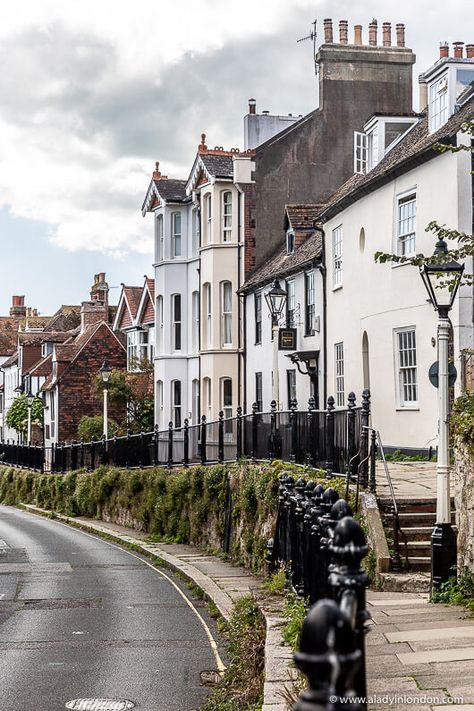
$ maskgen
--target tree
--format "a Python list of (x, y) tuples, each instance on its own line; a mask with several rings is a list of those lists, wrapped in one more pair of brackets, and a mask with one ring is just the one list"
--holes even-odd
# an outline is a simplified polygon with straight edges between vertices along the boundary
[[(132, 372), (114, 369), (108, 383), (108, 397), (110, 403), (125, 406), (127, 411), (127, 417), (123, 427), (134, 432), (148, 432), (154, 429), (154, 415), (153, 364), (144, 359), (135, 363), (137, 370)], [(101, 396), (105, 386), (99, 374), (96, 379), (95, 386), (97, 394)]]
[[(25, 394), (21, 394), (15, 399), (7, 412), (5, 421), (8, 427), (12, 428), (22, 435), (26, 435), (28, 427), (28, 409), (27, 398)], [(31, 419), (32, 424), (42, 428), (43, 422), (43, 405), (40, 397), (35, 397), (32, 404)]]
[[(83, 416), (80, 421), (78, 427), (78, 435), (80, 439), (86, 442), (90, 442), (93, 439), (97, 440), (102, 439), (104, 428), (103, 416)], [(112, 419), (108, 418), (108, 433), (109, 437), (113, 437), (118, 432), (119, 428), (118, 424)]]
[[(408, 263), (414, 266), (419, 267), (424, 265), (454, 260), (460, 262), (474, 255), (474, 235), (451, 229), (445, 225), (441, 225), (432, 220), (426, 227), (426, 232), (432, 232), (437, 239), (444, 239), (447, 243), (451, 242), (455, 244), (448, 249), (448, 253), (443, 260), (438, 256), (419, 254), (410, 257), (381, 252), (376, 252), (374, 256), (376, 262), (383, 264), (388, 262), (399, 263)], [(462, 151), (474, 153), (474, 148), (471, 143), (456, 146), (444, 144), (435, 144), (434, 149), (441, 153), (451, 152), (456, 153)], [(468, 121), (463, 124), (460, 131), (474, 138), (474, 122)], [(474, 284), (474, 274), (465, 272), (461, 283), (470, 285)]]

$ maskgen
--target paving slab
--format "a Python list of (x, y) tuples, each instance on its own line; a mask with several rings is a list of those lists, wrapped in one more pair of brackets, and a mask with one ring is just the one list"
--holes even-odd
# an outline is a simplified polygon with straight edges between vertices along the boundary
[(437, 629), (418, 629), (409, 631), (393, 632), (385, 633), (385, 637), (387, 641), (392, 643), (399, 642), (418, 642), (436, 640), (450, 640), (454, 638), (474, 638), (474, 621), (469, 625), (466, 624), (453, 627), (448, 627)]
[(400, 662), (405, 665), (435, 662), (450, 662), (466, 660), (474, 660), (474, 647), (462, 647), (435, 649), (424, 651), (408, 653), (402, 653), (396, 655)]

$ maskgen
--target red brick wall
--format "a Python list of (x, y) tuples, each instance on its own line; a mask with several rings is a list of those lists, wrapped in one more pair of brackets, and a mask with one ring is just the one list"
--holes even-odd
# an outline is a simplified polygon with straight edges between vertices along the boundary
[(255, 221), (254, 217), (256, 202), (256, 191), (255, 184), (251, 183), (247, 184), (238, 184), (244, 194), (244, 264), (245, 280), (255, 268)]
[[(126, 352), (104, 323), (97, 331), (75, 360), (68, 368), (59, 382), (59, 397), (58, 418), (59, 426), (58, 441), (70, 441), (78, 438), (77, 429), (80, 419), (85, 415), (91, 416), (103, 414), (103, 407), (101, 398), (96, 395), (94, 386), (96, 377), (105, 358), (112, 368), (126, 369)], [(120, 423), (126, 416), (125, 407), (109, 404), (109, 417)]]

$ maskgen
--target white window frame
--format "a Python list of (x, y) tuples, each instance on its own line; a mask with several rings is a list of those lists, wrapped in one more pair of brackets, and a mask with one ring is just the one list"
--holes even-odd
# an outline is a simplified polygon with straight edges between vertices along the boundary
[(204, 287), (204, 307), (206, 310), (205, 328), (206, 330), (204, 341), (208, 347), (206, 348), (211, 348), (212, 344), (212, 299), (211, 284), (208, 282), (203, 285)]
[(344, 342), (339, 342), (334, 345), (335, 381), (335, 398), (337, 407), (344, 407), (345, 403), (345, 377), (344, 354)]
[[(222, 216), (222, 241), (226, 243), (231, 241), (232, 237), (232, 191), (226, 190), (222, 192), (221, 204)], [(230, 196), (230, 202), (226, 202), (226, 196)]]
[(429, 93), (428, 109), (429, 123), (429, 129), (432, 133), (445, 124), (448, 119), (449, 113), (449, 85), (448, 72), (446, 72), (435, 81), (429, 85), (428, 93)]
[[(225, 422), (224, 425), (224, 432), (227, 436), (232, 434), (233, 424), (232, 420), (233, 412), (233, 385), (232, 378), (228, 377), (223, 377), (220, 382), (221, 400), (221, 409), (223, 413)], [(228, 398), (229, 392), (225, 393), (227, 383), (230, 383), (230, 404)]]
[(290, 279), (286, 281), (287, 300), (286, 303), (286, 319), (288, 328), (294, 328), (296, 325), (295, 321), (296, 319), (296, 288), (295, 279)]
[(232, 300), (233, 296), (232, 289), (232, 283), (227, 280), (221, 282), (220, 286), (221, 298), (221, 343), (222, 347), (232, 347)]
[(162, 353), (164, 345), (163, 340), (163, 296), (159, 294), (156, 298), (156, 321), (157, 325), (156, 338), (156, 349), (157, 353)]
[(157, 261), (159, 262), (164, 259), (164, 241), (163, 218), (163, 214), (156, 215), (156, 231)]
[(194, 256), (198, 255), (199, 250), (200, 246), (200, 213), (198, 207), (192, 211), (192, 227), (193, 231), (192, 236), (192, 255)]
[(296, 369), (287, 369), (286, 374), (287, 387), (287, 391), (288, 409), (290, 409), (292, 400), (296, 400), (297, 391), (296, 378)]
[[(182, 215), (180, 211), (171, 213), (172, 239), (172, 258), (180, 258), (182, 255)], [(178, 231), (177, 224), (179, 221), (179, 229)]]
[(261, 371), (255, 373), (255, 402), (257, 405), (258, 411), (263, 411), (263, 374)]
[(254, 308), (255, 330), (255, 344), (262, 344), (262, 329), (263, 325), (262, 314), (262, 292), (255, 292), (254, 297)]
[(191, 395), (192, 399), (191, 420), (192, 424), (199, 424), (200, 406), (200, 386), (199, 379), (192, 379), (192, 390)]
[(417, 350), (416, 337), (416, 326), (409, 326), (395, 329), (394, 330), (394, 348), (395, 368), (396, 390), (397, 396), (396, 400), (398, 409), (419, 409), (419, 403)]
[(367, 133), (354, 131), (354, 173), (363, 174), (367, 173)]
[(396, 253), (400, 256), (412, 256), (416, 254), (416, 223), (417, 201), (416, 189), (414, 189), (398, 195), (396, 201)]
[(163, 380), (157, 380), (156, 385), (156, 411), (157, 423), (159, 427), (162, 423), (163, 401)]
[(192, 310), (192, 348), (194, 353), (197, 353), (199, 350), (199, 336), (200, 314), (199, 291), (196, 290), (192, 292), (191, 300), (192, 300), (191, 308)]
[(315, 335), (316, 329), (316, 310), (315, 287), (315, 274), (314, 269), (305, 273), (304, 277), (305, 299), (305, 314), (304, 316), (305, 320), (304, 331), (305, 336), (311, 336)]
[(338, 288), (342, 287), (343, 281), (343, 227), (342, 224), (335, 227), (332, 231), (333, 263), (333, 287)]
[(206, 218), (207, 222), (206, 231), (207, 244), (211, 244), (212, 240), (212, 196), (209, 192), (205, 197), (206, 203)]
[(295, 233), (293, 229), (288, 229), (286, 233), (286, 246), (287, 254), (293, 254), (295, 250)]
[[(183, 299), (180, 293), (171, 294), (172, 332), (172, 352), (181, 352), (183, 348)], [(176, 311), (177, 297), (179, 297), (179, 318), (177, 318)], [(179, 343), (177, 348), (177, 335), (179, 332)]]
[[(183, 395), (182, 381), (176, 379), (171, 381), (171, 408), (172, 418), (173, 424), (176, 429), (181, 428), (182, 424), (182, 393)], [(179, 398), (176, 398), (177, 390), (175, 385), (179, 384)]]

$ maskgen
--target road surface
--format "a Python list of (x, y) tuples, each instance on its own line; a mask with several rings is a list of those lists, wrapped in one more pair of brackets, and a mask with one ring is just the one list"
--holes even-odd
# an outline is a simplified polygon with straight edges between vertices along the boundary
[(138, 711), (190, 711), (198, 708), (206, 693), (200, 685), (200, 672), (217, 669), (217, 660), (204, 625), (175, 584), (138, 557), (114, 545), (57, 522), (0, 505), (0, 711), (58, 711), (67, 708), (104, 708), (92, 702), (73, 702), (80, 699), (114, 699), (119, 710), (118, 700), (130, 700)]

